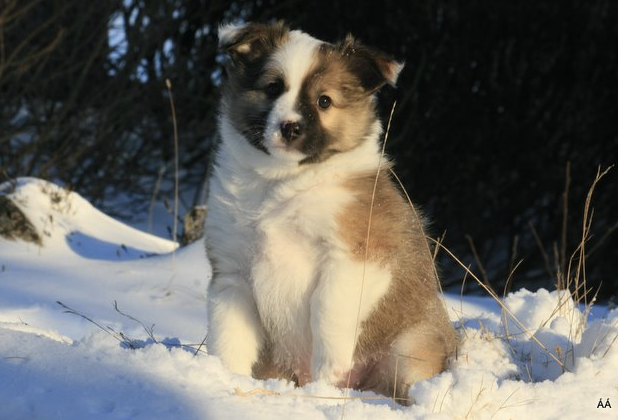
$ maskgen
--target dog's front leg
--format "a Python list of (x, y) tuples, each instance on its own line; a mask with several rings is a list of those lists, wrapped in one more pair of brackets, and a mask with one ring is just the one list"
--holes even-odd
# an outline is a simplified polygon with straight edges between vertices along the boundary
[(208, 352), (219, 357), (227, 368), (233, 372), (250, 376), (252, 372), (252, 367), (257, 360), (264, 340), (264, 331), (260, 321), (256, 305), (251, 288), (247, 281), (239, 275), (227, 275), (215, 276), (210, 284), (208, 294), (208, 309), (209, 329), (206, 342)]
[(312, 348), (311, 371), (313, 380), (323, 379), (338, 386), (346, 384), (349, 371), (354, 368), (353, 356), (361, 329), (362, 323), (388, 288), (391, 278), (390, 271), (373, 262), (366, 263), (343, 255), (338, 258), (332, 258), (326, 261), (311, 301), (311, 316)]

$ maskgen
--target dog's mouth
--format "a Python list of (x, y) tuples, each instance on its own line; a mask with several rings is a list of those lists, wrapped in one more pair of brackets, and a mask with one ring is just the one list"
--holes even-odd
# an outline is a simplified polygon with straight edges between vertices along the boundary
[(299, 143), (295, 141), (296, 142), (286, 142), (281, 140), (280, 136), (274, 135), (269, 139), (265, 139), (265, 147), (271, 155), (286, 160), (292, 160), (298, 162), (306, 158), (306, 154), (302, 152), (299, 148)]

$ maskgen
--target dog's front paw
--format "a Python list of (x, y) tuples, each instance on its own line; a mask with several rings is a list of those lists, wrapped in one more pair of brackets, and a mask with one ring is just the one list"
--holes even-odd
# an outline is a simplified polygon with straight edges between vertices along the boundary
[(331, 365), (323, 365), (319, 368), (314, 377), (316, 379), (322, 379), (339, 388), (354, 388), (358, 387), (367, 371), (365, 365), (357, 363), (354, 363), (351, 369), (349, 364)]
[(347, 383), (349, 368), (341, 364), (324, 363), (317, 367), (312, 374), (314, 380), (323, 380), (330, 384), (334, 385), (338, 387), (345, 387)]

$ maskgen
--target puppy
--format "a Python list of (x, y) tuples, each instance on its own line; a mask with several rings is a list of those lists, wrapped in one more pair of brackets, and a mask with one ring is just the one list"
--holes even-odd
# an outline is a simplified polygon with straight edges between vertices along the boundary
[(214, 270), (208, 293), (209, 330), (206, 348), (233, 372), (261, 378), (285, 378), (301, 386), (309, 381), (323, 380), (336, 386), (370, 390), (407, 402), (409, 384), (441, 372), (455, 345), (455, 334), (438, 293), (438, 280), (420, 219), (389, 178), (390, 163), (381, 156), (380, 145), (383, 129), (376, 112), (375, 93), (386, 84), (394, 85), (403, 65), (349, 37), (332, 45), (278, 23), (221, 26), (218, 45), (228, 58), (219, 119), (221, 138), (210, 183), (206, 224), (206, 247)]

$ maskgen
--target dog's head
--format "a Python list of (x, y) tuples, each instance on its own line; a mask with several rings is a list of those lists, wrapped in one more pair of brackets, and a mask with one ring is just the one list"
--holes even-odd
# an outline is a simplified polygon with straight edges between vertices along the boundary
[(219, 30), (219, 45), (229, 58), (226, 68), (227, 74), (224, 91), (222, 111), (237, 131), (254, 147), (267, 155), (303, 164), (320, 162), (335, 154), (349, 150), (363, 142), (374, 129), (377, 118), (373, 95), (385, 84), (394, 85), (403, 66), (383, 53), (363, 45), (350, 36), (336, 44), (325, 43), (299, 31), (291, 30), (281, 22), (274, 24), (223, 25)]

